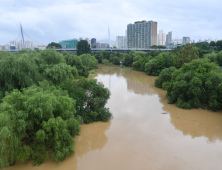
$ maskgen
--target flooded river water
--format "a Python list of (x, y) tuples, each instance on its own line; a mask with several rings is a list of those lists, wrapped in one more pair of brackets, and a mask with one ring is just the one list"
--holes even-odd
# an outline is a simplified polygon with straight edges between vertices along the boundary
[(148, 76), (145, 73), (100, 65), (96, 71), (95, 78), (103, 83), (111, 92), (111, 96), (107, 104), (113, 115), (113, 119), (106, 123), (98, 122), (86, 125), (81, 125), (81, 135), (74, 138), (76, 142), (75, 149), (75, 154), (64, 161), (58, 164), (48, 161), (38, 167), (32, 167), (31, 161), (27, 164), (18, 163), (8, 169), (11, 170), (19, 170), (17, 169), (27, 170), (31, 169), (36, 170), (127, 170), (222, 170), (222, 112), (216, 112), (198, 109), (188, 110), (179, 109), (174, 105), (168, 104), (165, 91), (158, 88), (154, 87), (154, 81), (156, 77)]

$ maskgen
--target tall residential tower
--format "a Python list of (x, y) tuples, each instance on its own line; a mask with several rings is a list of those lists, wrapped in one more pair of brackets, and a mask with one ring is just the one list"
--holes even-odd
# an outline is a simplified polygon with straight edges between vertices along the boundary
[(133, 24), (128, 24), (127, 27), (127, 47), (130, 48), (149, 48), (154, 45), (157, 45), (157, 22), (153, 21), (148, 21), (144, 20), (142, 21), (138, 21)]
[(166, 35), (166, 45), (169, 45), (172, 41), (172, 31), (170, 32)]

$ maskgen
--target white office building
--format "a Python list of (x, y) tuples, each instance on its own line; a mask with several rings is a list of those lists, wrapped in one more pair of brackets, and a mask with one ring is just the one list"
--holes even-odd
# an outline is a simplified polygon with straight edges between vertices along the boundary
[(127, 36), (117, 36), (116, 39), (116, 47), (119, 49), (127, 49)]

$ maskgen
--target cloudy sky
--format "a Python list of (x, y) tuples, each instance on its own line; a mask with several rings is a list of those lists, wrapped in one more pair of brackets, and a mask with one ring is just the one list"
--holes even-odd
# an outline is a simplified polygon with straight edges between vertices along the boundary
[(125, 35), (127, 24), (142, 20), (153, 20), (158, 22), (158, 30), (162, 30), (166, 33), (172, 30), (173, 34), (173, 39), (185, 36), (189, 36), (193, 39), (197, 40), (202, 39), (222, 39), (222, 0), (110, 0), (112, 1), (104, 0), (0, 0), (0, 44), (6, 44), (11, 40), (15, 40), (19, 36), (20, 23), (22, 23), (23, 28), (28, 36), (38, 42), (45, 44), (62, 40), (82, 37), (95, 38), (102, 41), (108, 37), (108, 27), (110, 28), (111, 38), (114, 42), (117, 35)]

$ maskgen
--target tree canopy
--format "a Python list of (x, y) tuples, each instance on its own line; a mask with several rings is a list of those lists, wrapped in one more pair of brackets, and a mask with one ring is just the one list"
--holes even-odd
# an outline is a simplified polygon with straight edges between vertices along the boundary
[(63, 47), (58, 43), (52, 42), (48, 44), (46, 48), (51, 48), (55, 47), (57, 49), (61, 49)]
[(78, 56), (83, 54), (87, 54), (91, 53), (91, 49), (90, 46), (86, 40), (80, 40), (77, 45), (77, 54)]
[(190, 63), (186, 63), (179, 69), (172, 73), (172, 78), (170, 82), (163, 83), (163, 88), (167, 90), (167, 94), (169, 97), (169, 103), (176, 103), (178, 107), (187, 109), (200, 107), (205, 106), (213, 110), (222, 109), (222, 96), (220, 90), (222, 86), (222, 74), (218, 66), (214, 63), (210, 63), (209, 59), (205, 58), (201, 59), (194, 60)]
[(34, 86), (21, 90), (23, 91), (14, 90), (9, 94), (5, 96), (1, 105), (0, 120), (0, 141), (1, 145), (0, 152), (0, 167), (5, 167), (14, 164), (18, 159), (22, 162), (26, 162), (30, 159), (33, 159), (34, 166), (40, 164), (47, 159), (51, 159), (58, 162), (63, 160), (68, 156), (74, 153), (74, 141), (72, 137), (79, 133), (79, 122), (76, 118), (75, 100), (69, 97), (67, 92), (53, 86), (49, 86), (49, 83), (43, 82), (38, 86)]
[(79, 123), (89, 123), (96, 121), (108, 121), (112, 115), (105, 106), (110, 95), (109, 91), (103, 84), (96, 81), (83, 78), (73, 82), (73, 79), (81, 78), (79, 76), (88, 77), (89, 69), (97, 68), (98, 64), (97, 60), (89, 54), (84, 54), (80, 56), (73, 54), (59, 53), (54, 50), (50, 50), (39, 51), (23, 50), (16, 53), (0, 52), (0, 100), (0, 168), (15, 164), (16, 161), (26, 162), (32, 159), (34, 165), (39, 165), (45, 160), (50, 159), (58, 162), (63, 160), (68, 156), (74, 153), (74, 142), (73, 137), (79, 133)]
[(192, 61), (193, 60), (198, 59), (199, 57), (198, 49), (192, 45), (191, 44), (187, 44), (183, 47), (185, 48), (182, 48), (174, 58), (174, 66), (177, 68), (181, 68), (184, 63), (188, 63)]

